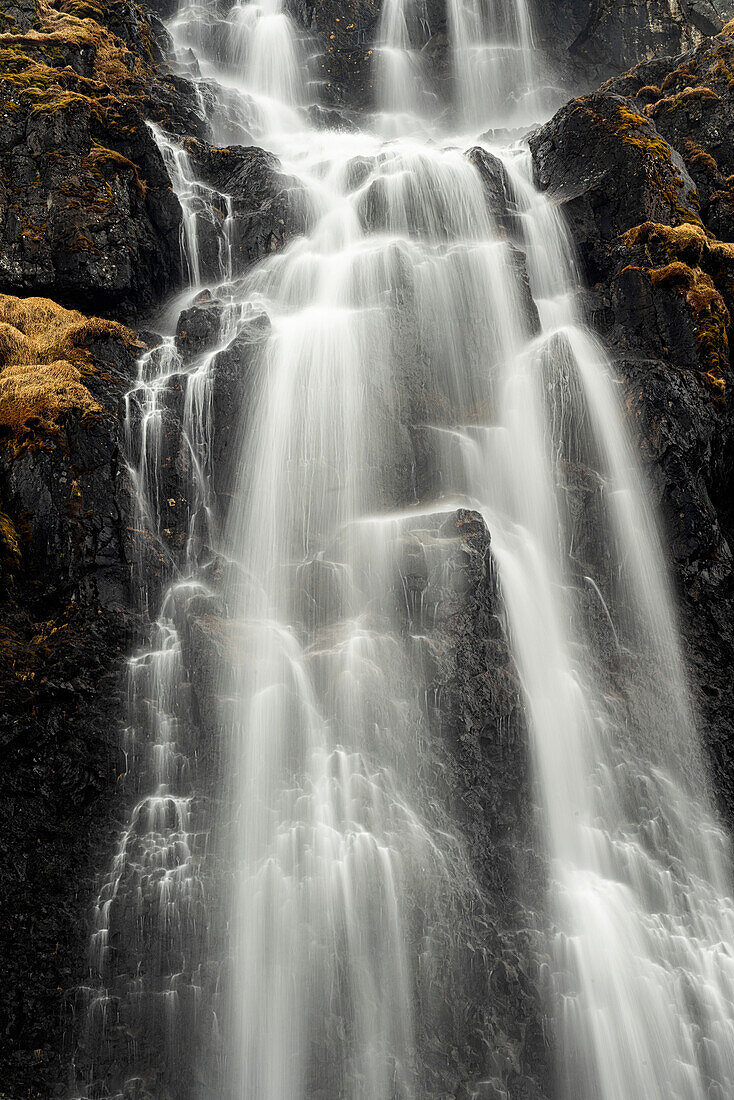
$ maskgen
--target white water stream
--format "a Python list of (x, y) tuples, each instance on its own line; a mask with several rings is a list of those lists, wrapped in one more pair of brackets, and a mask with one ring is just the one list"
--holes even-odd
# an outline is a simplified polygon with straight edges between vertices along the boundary
[[(170, 25), (179, 54), (192, 49), (210, 95), (215, 140), (252, 142), (273, 151), (303, 187), (309, 226), (305, 235), (239, 278), (225, 220), (221, 229), (220, 272), (224, 320), (217, 348), (185, 368), (170, 340), (144, 360), (131, 400), (130, 458), (145, 546), (162, 540), (161, 458), (165, 435), (159, 393), (183, 377), (189, 513), (184, 553), (155, 630), (160, 644), (132, 663), (134, 767), (144, 791), (99, 898), (87, 1045), (105, 1045), (116, 1066), (102, 1093), (93, 1074), (87, 1095), (204, 1097), (243, 1100), (403, 1100), (443, 1095), (427, 1084), (426, 1033), (434, 1034), (462, 944), (481, 945), (479, 888), (441, 801), (440, 762), (426, 719), (422, 617), (395, 597), (407, 548), (440, 573), (456, 545), (439, 518), (459, 506), (479, 510), (487, 522), (524, 699), (550, 869), (551, 988), (557, 1079), (539, 1084), (559, 1100), (721, 1100), (734, 1096), (734, 925), (728, 845), (709, 805), (658, 538), (608, 363), (573, 312), (573, 264), (565, 232), (551, 205), (533, 190), (526, 147), (493, 148), (503, 167), (517, 241), (512, 242), (475, 162), (464, 154), (482, 131), (536, 121), (543, 109), (527, 4), (451, 0), (448, 9), (449, 102), (441, 104), (424, 66), (421, 11), (409, 0), (388, 0), (382, 11), (376, 114), (356, 133), (314, 129), (305, 107), (314, 95), (295, 25), (277, 0), (259, 4), (182, 7)], [(231, 642), (221, 675), (224, 768), (216, 815), (204, 811), (197, 790), (195, 719), (189, 714), (177, 608), (189, 598), (207, 599), (206, 567), (214, 542), (223, 559)], [(253, 352), (237, 485), (223, 536), (218, 536), (209, 481), (212, 358), (259, 312), (269, 317), (269, 335)], [(227, 197), (208, 196), (176, 142), (156, 134), (185, 213), (183, 247), (194, 295), (201, 287), (197, 216), (212, 203), (232, 213)], [(413, 452), (417, 430), (439, 476), (424, 492)], [(146, 1044), (169, 1064), (167, 1092), (145, 1076)], [(482, 1085), (480, 1071), (458, 1096), (513, 1096), (503, 1081)], [(513, 242), (525, 253), (535, 307), (521, 278)], [(111, 1055), (110, 1016), (120, 1021)], [(201, 821), (218, 822), (208, 842)]]

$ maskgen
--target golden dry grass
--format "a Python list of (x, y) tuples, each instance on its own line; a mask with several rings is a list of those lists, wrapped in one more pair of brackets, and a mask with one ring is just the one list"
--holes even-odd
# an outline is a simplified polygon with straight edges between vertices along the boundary
[(79, 312), (65, 309), (51, 300), (43, 298), (22, 299), (0, 294), (0, 429), (18, 438), (31, 433), (36, 436), (56, 433), (72, 411), (80, 412), (84, 416), (98, 416), (103, 410), (84, 383), (83, 376), (94, 368), (87, 345), (101, 337), (117, 337), (129, 346), (135, 343), (133, 334), (121, 324), (96, 318), (87, 318)]

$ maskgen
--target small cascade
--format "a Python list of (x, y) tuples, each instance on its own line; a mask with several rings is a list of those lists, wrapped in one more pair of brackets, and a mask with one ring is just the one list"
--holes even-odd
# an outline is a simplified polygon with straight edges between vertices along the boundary
[[(226, 347), (243, 312), (240, 303), (223, 301), (220, 345), (186, 365), (172, 335), (168, 336), (139, 359), (137, 381), (125, 398), (125, 431), (128, 471), (135, 499), (133, 566), (140, 610), (153, 620), (145, 647), (128, 662), (129, 724), (124, 734), (126, 770), (121, 782), (134, 804), (95, 904), (90, 949), (90, 985), (80, 991), (80, 1012), (86, 1021), (75, 1076), (75, 1095), (126, 1098), (146, 1089), (170, 1089), (182, 1096), (194, 1081), (202, 1084), (211, 1049), (217, 974), (212, 970), (213, 893), (208, 868), (207, 776), (198, 769), (200, 727), (191, 708), (189, 676), (183, 657), (187, 609), (212, 599), (201, 570), (212, 556), (214, 517), (210, 470), (211, 438), (211, 365), (221, 347)], [(216, 241), (215, 271), (227, 286), (232, 278), (232, 201), (196, 180), (187, 151), (157, 127), (150, 126), (168, 168), (183, 213), (182, 254), (194, 297), (202, 272), (202, 238)], [(205, 1033), (206, 1047), (196, 1040)]]
[(527, 0), (447, 0), (451, 66), (454, 88), (454, 105), (460, 129), (477, 131), (490, 120), (494, 126), (514, 126), (535, 124), (541, 115), (538, 73), (540, 59), (533, 43), (531, 19)]
[(231, 197), (223, 195), (197, 179), (191, 157), (181, 142), (175, 140), (158, 126), (149, 123), (152, 134), (161, 153), (182, 211), (181, 235), (181, 253), (186, 282), (191, 287), (201, 287), (203, 279), (212, 279), (217, 283), (228, 282), (232, 276), (232, 208)]
[(288, 107), (298, 107), (304, 103), (303, 70), (291, 20), (284, 11), (281, 0), (263, 0), (262, 3), (237, 3), (231, 9), (228, 16), (231, 37), (233, 62), (251, 94)]
[(416, 120), (424, 121), (431, 103), (429, 79), (421, 47), (425, 36), (425, 12), (419, 12), (413, 0), (391, 0), (384, 6), (380, 28), (380, 40), (378, 48), (379, 99), (378, 104), (387, 120), (397, 120), (390, 129), (397, 134), (401, 127), (415, 125)]
[(208, 118), (215, 133), (226, 135), (218, 140), (247, 144), (257, 141), (268, 146), (275, 136), (303, 131), (302, 108), (306, 105), (309, 65), (307, 52), (291, 18), (285, 10), (282, 0), (263, 0), (259, 3), (234, 3), (223, 17), (215, 6), (203, 8), (197, 3), (182, 3), (170, 25), (175, 55), (183, 67), (193, 57), (206, 89), (205, 101), (213, 99), (215, 105)]

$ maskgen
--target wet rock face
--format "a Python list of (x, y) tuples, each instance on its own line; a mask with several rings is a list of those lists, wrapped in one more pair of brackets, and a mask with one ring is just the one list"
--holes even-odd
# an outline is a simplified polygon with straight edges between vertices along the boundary
[(294, 13), (302, 25), (313, 37), (318, 54), (315, 60), (315, 77), (319, 87), (319, 102), (338, 106), (345, 104), (362, 107), (372, 101), (375, 54), (374, 50), (379, 22), (380, 6), (375, 0), (294, 0), (293, 7)]
[(35, 114), (19, 104), (0, 134), (0, 286), (12, 293), (50, 294), (66, 304), (117, 312), (151, 307), (163, 293), (180, 282), (179, 233), (181, 211), (148, 128), (139, 124), (135, 133), (121, 142), (108, 132), (95, 131), (90, 105), (80, 101), (54, 111)]
[[(201, 181), (213, 189), (212, 201), (217, 208), (222, 221), (231, 216), (229, 229), (233, 270), (239, 273), (271, 253), (279, 250), (305, 229), (307, 214), (303, 190), (298, 181), (284, 173), (277, 158), (272, 154), (256, 147), (238, 147), (218, 148), (201, 141), (188, 141), (186, 147)], [(224, 195), (230, 198), (229, 210), (224, 199)], [(205, 231), (202, 244), (207, 248)]]
[[(122, 456), (121, 398), (134, 374), (137, 348), (121, 331), (88, 322), (87, 337), (78, 333), (83, 320), (70, 314), (66, 353), (73, 358), (81, 351), (88, 398), (77, 408), (54, 404), (53, 377), (26, 417), (11, 418), (4, 378), (10, 369), (8, 350), (0, 377), (0, 621), (0, 944), (4, 994), (0, 1012), (0, 1079), (8, 1096), (62, 1096), (69, 1054), (63, 1043), (73, 1018), (72, 988), (84, 981), (90, 885), (115, 828), (117, 779), (125, 767), (120, 748), (120, 723), (124, 705), (124, 665), (137, 624), (130, 610), (128, 555), (131, 495)], [(33, 308), (24, 314), (4, 298), (2, 312), (5, 328), (33, 319)], [(66, 315), (54, 306), (52, 315), (62, 326)], [(36, 345), (43, 359), (43, 340)]]
[(584, 82), (595, 84), (609, 75), (622, 72), (638, 62), (657, 55), (674, 55), (699, 44), (705, 36), (718, 33), (724, 24), (734, 16), (734, 4), (729, 0), (561, 0), (536, 11), (537, 31), (561, 73), (577, 87)]
[(28, 18), (13, 18), (6, 7), (4, 33), (0, 48), (0, 291), (46, 294), (67, 305), (122, 315), (148, 310), (180, 282), (179, 234), (181, 213), (164, 166), (146, 123), (147, 117), (196, 136), (205, 128), (192, 90), (185, 82), (165, 72), (163, 28), (128, 0), (118, 0), (106, 5), (83, 5), (82, 20), (76, 17), (73, 4), (21, 6)]
[[(437, 592), (425, 593), (434, 623), (427, 633), (434, 673), (428, 694), (438, 701), (433, 716), (437, 739), (443, 749), (452, 818), (459, 823), (482, 890), (487, 914), (487, 946), (492, 955), (491, 996), (472, 1003), (470, 990), (465, 991), (470, 1007), (467, 1017), (477, 1026), (486, 1095), (508, 1095), (543, 1100), (551, 1076), (547, 1032), (539, 970), (544, 961), (541, 934), (545, 874), (535, 837), (537, 807), (533, 801), (526, 726), (519, 679), (510, 655), (503, 624), (504, 613), (491, 558), (491, 535), (479, 513), (463, 510), (437, 518), (437, 536), (455, 540), (455, 551), (445, 575), (451, 580)], [(467, 1034), (456, 1036), (456, 1041), (471, 1046), (471, 1025), (466, 1026)], [(457, 1082), (472, 1094), (466, 1080)]]
[[(614, 369), (622, 382), (632, 430), (663, 518), (664, 543), (680, 598), (684, 640), (704, 736), (710, 751), (720, 803), (730, 822), (734, 817), (734, 787), (730, 776), (734, 748), (734, 703), (725, 686), (734, 655), (734, 630), (731, 617), (734, 462), (734, 416), (732, 412), (730, 347), (734, 251), (729, 243), (729, 149), (727, 141), (734, 101), (726, 77), (734, 41), (725, 33), (680, 58), (649, 61), (604, 88), (600, 94), (571, 102), (531, 139), (537, 182), (561, 209), (577, 245), (584, 288), (579, 295), (580, 306), (616, 360)], [(622, 127), (609, 121), (626, 118)]]
[(726, 21), (734, 15), (734, 5), (728, 0), (641, 0), (619, 4), (609, 0), (603, 0), (593, 6), (572, 46), (573, 52), (595, 63), (623, 70), (638, 61), (656, 54), (675, 53), (694, 45), (704, 36), (717, 33)]

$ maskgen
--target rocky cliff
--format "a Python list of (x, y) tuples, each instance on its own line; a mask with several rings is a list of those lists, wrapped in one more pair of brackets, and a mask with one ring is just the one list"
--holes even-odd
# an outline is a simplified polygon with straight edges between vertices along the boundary
[(680, 57), (652, 60), (605, 84), (599, 92), (570, 102), (530, 139), (537, 182), (559, 205), (573, 236), (579, 260), (579, 305), (615, 359), (633, 429), (663, 517), (665, 547), (676, 577), (688, 660), (722, 809), (733, 820), (734, 697), (730, 672), (734, 655), (732, 546), (734, 485), (734, 417), (732, 413), (730, 341), (734, 301), (734, 266), (731, 141), (734, 112), (730, 67), (734, 56), (734, 25)]
[[(203, 179), (231, 197), (239, 268), (284, 245), (304, 224), (297, 194), (272, 157), (256, 149), (213, 149), (191, 85), (167, 65), (166, 3), (145, 8), (129, 0), (20, 0), (0, 7), (0, 643), (0, 964), (4, 993), (0, 1010), (0, 1097), (65, 1096), (74, 1024), (74, 988), (85, 980), (88, 909), (94, 880), (126, 811), (120, 734), (125, 712), (124, 659), (147, 629), (131, 584), (134, 515), (123, 441), (124, 396), (137, 375), (136, 359), (157, 338), (137, 331), (184, 278), (179, 243), (183, 215), (148, 120), (184, 137)], [(734, 704), (730, 679), (734, 642), (731, 616), (734, 448), (729, 340), (734, 306), (734, 36), (729, 28), (711, 39), (734, 10), (727, 0), (558, 0), (537, 13), (537, 29), (562, 80), (579, 84), (613, 78), (594, 94), (572, 101), (530, 139), (537, 182), (563, 210), (579, 252), (578, 304), (616, 359), (630, 418), (662, 511), (668, 549), (680, 592), (685, 641), (721, 805), (734, 821)], [(489, 534), (475, 515), (452, 517), (462, 586), (443, 601), (434, 626), (435, 688), (443, 700), (434, 723), (447, 748), (446, 773), (488, 898), (500, 906), (519, 880), (513, 852), (522, 851), (529, 909), (512, 901), (515, 936), (494, 925), (493, 1009), (482, 1025), (515, 1062), (496, 1070), (519, 1097), (535, 1097), (548, 1050), (537, 1006), (537, 974), (524, 971), (534, 891), (543, 875), (530, 854), (533, 821), (517, 684), (501, 629), (489, 562)], [(293, 8), (316, 42), (325, 102), (358, 108), (369, 102), (377, 5), (326, 0)], [(263, 338), (263, 319), (215, 363), (215, 473), (219, 495), (226, 496), (225, 458), (253, 344)], [(221, 640), (221, 616), (206, 608), (192, 620), (185, 648), (194, 697), (205, 714), (210, 688), (207, 655)], [(171, 386), (165, 474), (173, 502), (165, 537), (175, 556), (188, 518), (180, 484), (180, 392)], [(220, 321), (216, 303), (206, 296), (179, 319), (178, 346), (186, 361), (210, 344)], [(426, 17), (439, 70), (445, 12), (429, 2)], [(202, 263), (215, 266), (221, 210), (215, 212)], [(486, 1038), (472, 1037), (477, 1063)]]
[(726, 22), (734, 16), (734, 4), (729, 0), (561, 0), (541, 6), (536, 15), (537, 32), (553, 62), (555, 72), (566, 87), (594, 86), (606, 77), (621, 72), (639, 62), (657, 56), (675, 56), (685, 50), (698, 46), (707, 37), (719, 33)]

